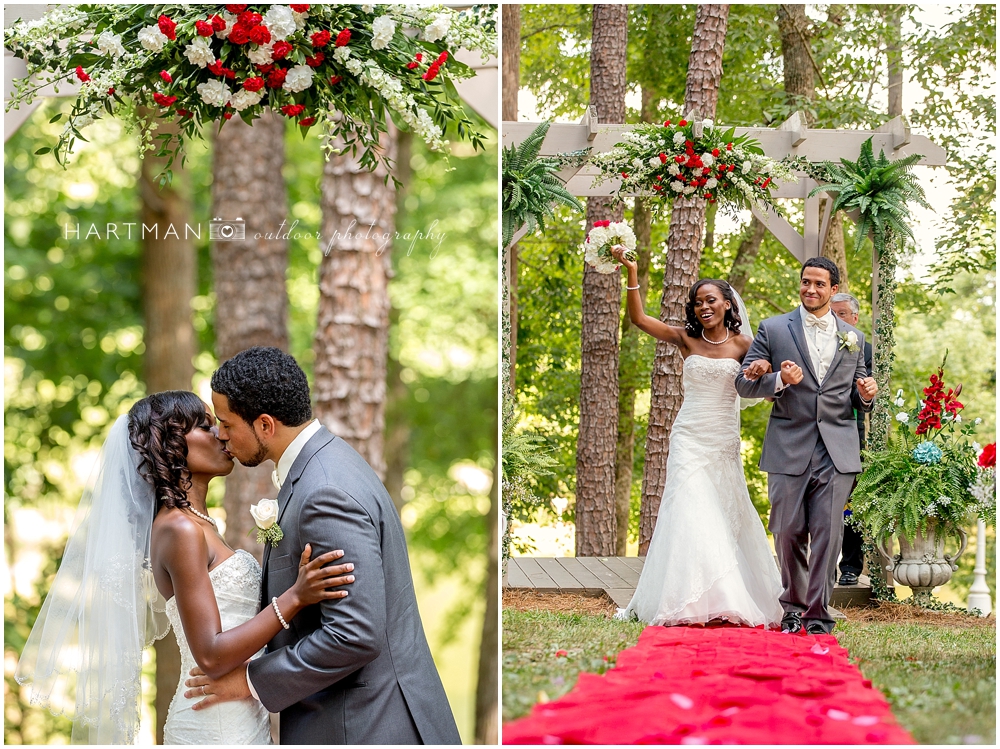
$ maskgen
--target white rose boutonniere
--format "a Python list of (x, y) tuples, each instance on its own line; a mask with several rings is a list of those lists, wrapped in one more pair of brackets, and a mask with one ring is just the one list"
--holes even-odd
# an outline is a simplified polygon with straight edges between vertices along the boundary
[(850, 353), (857, 353), (860, 349), (858, 343), (858, 335), (853, 331), (838, 331), (837, 335), (840, 342), (839, 348), (842, 349), (846, 348)]
[(258, 504), (250, 506), (250, 512), (255, 522), (258, 543), (270, 543), (274, 548), (283, 537), (283, 532), (277, 522), (279, 507), (277, 500), (262, 498)]

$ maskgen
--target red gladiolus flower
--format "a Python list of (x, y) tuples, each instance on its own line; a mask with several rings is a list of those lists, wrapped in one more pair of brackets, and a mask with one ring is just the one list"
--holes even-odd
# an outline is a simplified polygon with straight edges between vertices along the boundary
[(210, 22), (214, 31), (224, 31), (226, 27), (226, 21), (220, 16), (216, 14), (211, 17)]
[(257, 92), (266, 85), (264, 79), (259, 77), (252, 77), (245, 80), (242, 85), (245, 90), (252, 92)]
[(341, 47), (346, 46), (349, 42), (351, 38), (351, 34), (350, 29), (346, 28), (340, 31), (337, 36), (335, 42), (335, 47)]
[(418, 62), (422, 62), (423, 56), (423, 54), (418, 52), (415, 56), (415, 60)]
[(289, 6), (294, 12), (299, 13), (303, 13), (307, 12), (310, 6), (306, 4), (294, 4)]
[(77, 66), (75, 70), (76, 75), (78, 79), (82, 82), (87, 82), (91, 80), (90, 76), (83, 70), (82, 66)]
[(250, 29), (249, 35), (250, 41), (260, 46), (265, 45), (271, 41), (271, 34), (265, 25), (257, 25)]
[(316, 55), (307, 57), (305, 59), (306, 64), (311, 67), (318, 67), (324, 61), (325, 57), (324, 53), (320, 52), (317, 52)]
[(448, 58), (449, 54), (447, 50), (443, 50), (440, 54), (436, 60), (436, 64), (441, 65), (445, 63)]
[(169, 84), (173, 82), (172, 76), (165, 70), (160, 72), (160, 76), (163, 81)]
[(329, 81), (330, 85), (336, 85), (341, 82), (342, 78), (343, 77), (339, 76), (336, 75), (331, 77)]
[(199, 36), (209, 37), (213, 35), (216, 30), (211, 23), (201, 20), (197, 20), (195, 23), (196, 31)]
[(685, 119), (681, 119), (678, 124), (680, 125), (678, 126), (684, 127), (687, 125), (687, 121)]
[(262, 16), (256, 12), (250, 11), (246, 11), (238, 15), (237, 23), (244, 26), (249, 30), (249, 29), (262, 23)]
[(305, 111), (305, 106), (301, 104), (293, 104), (289, 105), (285, 105), (280, 108), (280, 111), (288, 117), (295, 117), (301, 114)]
[(279, 88), (283, 85), (287, 73), (287, 69), (276, 67), (269, 72), (266, 81), (267, 88)]
[(317, 47), (324, 47), (329, 43), (331, 36), (330, 32), (326, 30), (323, 30), (312, 34), (311, 39), (312, 46)]
[(232, 118), (233, 114), (232, 112), (226, 112), (222, 115), (224, 119), (229, 120)]
[(307, 127), (313, 125), (316, 121), (316, 117), (309, 117), (298, 121), (298, 125)]
[(276, 60), (283, 59), (292, 51), (293, 47), (290, 43), (283, 41), (277, 41), (272, 48), (272, 58)]
[(232, 28), (227, 40), (234, 44), (240, 45), (245, 44), (249, 41), (249, 33), (247, 28), (238, 24)]
[(165, 108), (169, 107), (176, 102), (177, 98), (176, 96), (170, 96), (157, 92), (153, 94), (154, 101), (160, 106)]
[(225, 6), (227, 11), (234, 14), (234, 15), (238, 15), (246, 10), (248, 6), (245, 4), (227, 4)]
[(996, 467), (996, 442), (984, 446), (978, 460), (978, 465), (983, 468)]
[(422, 76), (422, 79), (428, 82), (434, 80), (438, 74), (440, 69), (440, 67), (436, 62), (431, 64)]
[(172, 41), (176, 39), (176, 35), (175, 31), (176, 27), (176, 22), (175, 22), (165, 15), (160, 15), (158, 19), (158, 25), (160, 32)]

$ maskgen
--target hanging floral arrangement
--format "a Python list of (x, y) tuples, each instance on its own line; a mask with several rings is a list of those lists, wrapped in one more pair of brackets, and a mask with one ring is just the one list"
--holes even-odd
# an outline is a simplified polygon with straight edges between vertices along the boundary
[(596, 155), (591, 161), (602, 171), (598, 181), (621, 179), (617, 196), (639, 193), (661, 197), (666, 203), (678, 197), (698, 198), (734, 210), (753, 207), (765, 209), (776, 205), (771, 193), (779, 182), (797, 182), (791, 165), (766, 157), (758, 141), (746, 135), (736, 137), (735, 128), (723, 129), (707, 119), (701, 122), (701, 136), (695, 136), (695, 122), (682, 119), (675, 122), (669, 119), (661, 125), (645, 123), (634, 126), (610, 151)]
[[(322, 128), (324, 147), (330, 152), (337, 136), (354, 152), (362, 150), (361, 164), (371, 170), (387, 158), (378, 147), (380, 134), (387, 131), (387, 114), (399, 128), (413, 132), (435, 150), (443, 149), (448, 128), (481, 148), (482, 136), (467, 116), (453, 83), (475, 74), (452, 55), (460, 48), (496, 55), (495, 6), (475, 6), (463, 12), (440, 6), (390, 5), (136, 5), (61, 5), (36, 21), (18, 21), (4, 31), (4, 47), (27, 62), (28, 77), (18, 81), (6, 109), (30, 102), (47, 84), (79, 83), (79, 92), (58, 143), (50, 149), (63, 165), (85, 127), (107, 113), (139, 127), (145, 149), (158, 140), (157, 152), (173, 163), (188, 138), (200, 137), (207, 123), (222, 125), (235, 115), (249, 124), (268, 107), (295, 122), (304, 133), (314, 126)], [(163, 119), (179, 123), (179, 133), (155, 135), (134, 115), (137, 106), (155, 109)]]

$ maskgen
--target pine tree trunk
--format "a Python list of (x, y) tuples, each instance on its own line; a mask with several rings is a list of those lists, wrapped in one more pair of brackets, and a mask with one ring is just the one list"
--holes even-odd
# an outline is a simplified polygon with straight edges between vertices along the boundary
[[(170, 390), (191, 390), (194, 371), (193, 359), (197, 352), (190, 303), (196, 292), (196, 252), (193, 242), (185, 238), (184, 228), (192, 219), (187, 175), (179, 164), (174, 164), (172, 184), (161, 189), (156, 178), (166, 164), (166, 158), (157, 158), (149, 151), (143, 154), (140, 180), (141, 218), (143, 225), (158, 225), (156, 236), (146, 235), (143, 240), (143, 295), (145, 332), (144, 377), (148, 394)], [(156, 663), (156, 741), (163, 744), (163, 729), (169, 706), (180, 678), (180, 655), (175, 636), (171, 633), (155, 643)], [(159, 132), (176, 132), (176, 125), (159, 121)], [(143, 109), (140, 116), (154, 118), (155, 113)], [(177, 235), (164, 236), (172, 224)]]
[[(803, 99), (811, 102), (815, 97), (815, 71), (811, 55), (810, 44), (811, 33), (809, 29), (810, 22), (805, 12), (805, 5), (780, 4), (777, 11), (777, 19), (781, 39), (784, 87), (787, 103), (794, 105)], [(810, 108), (804, 112), (808, 124), (816, 119)]]
[[(651, 384), (651, 405), (647, 432), (646, 455), (639, 529), (640, 555), (644, 555), (652, 535), (665, 482), (669, 433), (683, 397), (681, 380), (683, 360), (676, 347), (657, 341)], [(696, 198), (678, 198), (673, 205), (667, 244), (667, 256), (660, 319), (672, 325), (683, 325), (683, 309), (688, 290), (698, 277), (705, 223), (706, 202)], [(686, 85), (684, 110), (687, 117), (714, 118), (722, 72), (722, 61), (729, 11), (729, 5), (702, 4), (697, 6)]]
[(886, 51), (888, 74), (888, 115), (890, 119), (903, 114), (903, 78), (902, 37), (902, 6), (896, 5), (889, 5), (883, 7), (888, 29), (888, 41)]
[(753, 217), (737, 250), (727, 281), (741, 296), (743, 295), (767, 229), (764, 223)]
[[(369, 464), (380, 478), (385, 478), (384, 439), (389, 310), (388, 285), (396, 203), (394, 184), (384, 182), (387, 173), (383, 165), (369, 173), (349, 151), (331, 158), (325, 164), (321, 190), (323, 253), (319, 275), (320, 296), (315, 337), (314, 392), (317, 417), (332, 433), (346, 440)], [(395, 134), (382, 135), (382, 144), (391, 159), (396, 159)]]
[[(216, 136), (213, 161), (212, 216), (230, 221), (241, 217), (245, 223), (245, 241), (213, 241), (211, 247), (216, 303), (215, 318), (216, 354), (220, 363), (251, 346), (272, 346), (288, 351), (286, 271), (288, 260), (287, 241), (277, 238), (282, 232), (281, 223), (287, 220), (286, 190), (282, 174), (284, 159), (284, 120), (267, 111), (251, 128), (237, 118), (228, 121)], [(239, 464), (227, 478), (224, 505), (226, 513), (226, 540), (231, 547), (245, 549), (260, 559), (263, 550), (249, 534), (254, 524), (248, 507), (264, 497), (274, 498), (277, 492), (271, 481), (272, 463), (249, 469)]]
[[(600, 274), (585, 264), (582, 298), (580, 421), (577, 449), (576, 478), (576, 556), (605, 556), (614, 554), (617, 539), (615, 506), (615, 467), (618, 419), (618, 318), (621, 301), (621, 279), (619, 274)], [(600, 123), (625, 123), (627, 7), (623, 5), (595, 4), (593, 8), (590, 84), (590, 103), (595, 106)], [(597, 220), (622, 221), (622, 204), (612, 207), (608, 198), (592, 198), (587, 201), (586, 224), (588, 231)]]
[[(520, 44), (520, 4), (503, 4), (502, 9), (502, 55), (503, 59), (502, 104), (502, 121), (517, 121), (517, 102), (519, 86)], [(509, 334), (505, 343), (505, 351), (509, 389), (512, 396), (516, 391), (517, 322), (518, 312), (517, 299), (518, 277), (518, 248), (516, 243), (506, 250), (504, 268), (507, 287), (506, 312), (509, 325)]]

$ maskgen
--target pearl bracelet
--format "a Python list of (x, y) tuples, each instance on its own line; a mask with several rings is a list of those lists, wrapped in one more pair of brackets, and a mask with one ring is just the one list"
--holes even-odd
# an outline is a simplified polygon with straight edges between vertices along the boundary
[(639, 290), (640, 288), (640, 286), (638, 285), (634, 287), (626, 285), (626, 290)]
[(290, 625), (286, 622), (281, 613), (279, 609), (277, 601), (277, 597), (273, 597), (271, 603), (279, 621), (284, 629), (286, 630), (290, 629)]

